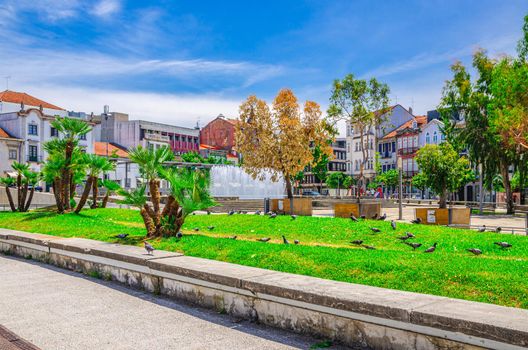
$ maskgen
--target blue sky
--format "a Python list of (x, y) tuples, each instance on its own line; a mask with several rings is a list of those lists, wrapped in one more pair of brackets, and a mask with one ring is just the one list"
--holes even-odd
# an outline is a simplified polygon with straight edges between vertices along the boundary
[(376, 77), (390, 85), (392, 102), (414, 107), (415, 114), (422, 114), (437, 105), (444, 81), (450, 77), (449, 67), (456, 59), (469, 63), (473, 51), (478, 47), (485, 47), (494, 55), (514, 53), (516, 42), (520, 36), (523, 17), (528, 11), (528, 2), (524, 0), (492, 1), (433, 0), (423, 1), (311, 1), (291, 0), (258, 2), (240, 1), (156, 1), (98, 0), (91, 1), (59, 0), (0, 0), (0, 77), (10, 76), (10, 89), (27, 92), (69, 109), (100, 113), (105, 103), (112, 110), (126, 112), (133, 118), (143, 118), (193, 127), (197, 120), (204, 124), (220, 113), (236, 117), (239, 103), (251, 93), (268, 100), (282, 87), (291, 87), (301, 100), (316, 100), (326, 109), (332, 81), (349, 73), (364, 78)]

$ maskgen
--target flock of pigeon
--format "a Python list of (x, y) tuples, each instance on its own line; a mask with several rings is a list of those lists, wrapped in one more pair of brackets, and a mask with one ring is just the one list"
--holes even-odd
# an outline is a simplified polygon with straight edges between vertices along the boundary
[[(416, 237), (412, 232), (406, 232), (403, 236), (396, 237), (401, 241), (415, 250), (421, 247), (422, 243), (407, 241)], [(351, 244), (361, 246), (369, 250), (375, 250), (376, 248), (371, 245), (364, 244), (364, 240), (358, 239), (350, 242)], [(148, 241), (144, 241), (144, 247), (148, 255), (152, 255), (155, 249)], [(509, 242), (494, 242), (494, 244), (504, 249), (513, 247)], [(381, 216), (376, 213), (370, 219), (382, 221), (388, 217), (385, 213)], [(475, 255), (482, 255), (482, 250), (477, 248), (471, 248), (466, 250)], [(424, 253), (432, 253), (436, 250), (437, 244), (436, 242), (425, 250)], [(232, 210), (228, 212), (229, 216), (236, 214), (247, 214), (247, 211), (237, 211)], [(366, 216), (362, 215), (358, 220), (352, 213), (349, 218), (356, 223), (359, 219), (366, 220)], [(256, 240), (260, 242), (267, 242), (272, 239), (269, 237), (263, 237)], [(130, 234), (118, 234), (113, 238), (124, 239)], [(270, 219), (276, 218), (278, 214), (275, 212), (269, 212), (268, 215)], [(370, 230), (374, 233), (381, 233), (380, 229), (376, 227), (370, 227)], [(396, 231), (397, 225), (395, 221), (391, 219), (391, 228)], [(290, 242), (283, 234), (282, 236), (283, 244), (290, 244)], [(419, 218), (410, 221), (415, 224), (421, 224), (421, 219)], [(486, 232), (486, 226), (484, 225), (477, 231), (482, 232)], [(178, 232), (176, 237), (180, 239), (183, 237), (182, 233)], [(292, 221), (297, 219), (297, 215), (290, 215)], [(209, 226), (206, 228), (210, 231), (214, 230), (215, 226)], [(234, 235), (229, 237), (229, 239), (236, 240), (238, 236)], [(501, 227), (497, 227), (495, 231), (497, 233), (501, 233)], [(262, 211), (258, 210), (253, 215), (261, 215)], [(293, 242), (296, 246), (301, 242), (298, 240), (294, 240)], [(193, 231), (199, 231), (199, 227), (195, 227)]]
[[(405, 235), (396, 238), (400, 240), (411, 247), (415, 250), (423, 245), (421, 243), (413, 242), (406, 242), (410, 239), (415, 238), (415, 235), (409, 232), (405, 232)], [(377, 249), (373, 246), (364, 244), (364, 240), (355, 240), (350, 242), (353, 244), (362, 246), (367, 249), (372, 250)], [(504, 249), (513, 247), (510, 243), (506, 242), (494, 242), (494, 244)], [(471, 248), (466, 250), (474, 255), (478, 255), (482, 254), (482, 250), (477, 248)], [(432, 253), (436, 250), (437, 242), (436, 242), (424, 251), (424, 253)], [(377, 213), (372, 216), (372, 220), (380, 220), (382, 221), (386, 219), (386, 214), (378, 218)], [(374, 233), (381, 233), (381, 229), (374, 227), (370, 227), (371, 231)], [(397, 226), (396, 222), (393, 220), (391, 220), (391, 226), (393, 230), (396, 230)], [(411, 222), (415, 224), (420, 224), (422, 219), (417, 218), (411, 221)], [(350, 217), (352, 221), (356, 222), (360, 221), (352, 213)], [(486, 232), (486, 226), (482, 225), (484, 226), (478, 229), (479, 232)], [(497, 233), (501, 233), (501, 227), (497, 227), (495, 231)], [(360, 218), (364, 220), (367, 218), (363, 214)]]

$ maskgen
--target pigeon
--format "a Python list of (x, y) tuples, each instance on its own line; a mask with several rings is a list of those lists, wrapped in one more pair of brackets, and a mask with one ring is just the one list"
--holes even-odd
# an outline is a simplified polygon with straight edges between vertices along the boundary
[(214, 226), (209, 226), (207, 228), (210, 230), (212, 230), (216, 227)]
[(482, 227), (478, 229), (478, 232), (485, 232), (486, 230), (486, 225), (483, 225)]
[(208, 216), (209, 215), (211, 214), (211, 211), (209, 210), (206, 211)]
[(113, 237), (116, 238), (122, 239), (126, 238), (129, 234), (119, 234)]
[(510, 243), (506, 242), (495, 242), (493, 243), (501, 247), (502, 248), (509, 248), (513, 246)]
[(473, 253), (474, 255), (478, 255), (482, 254), (482, 251), (480, 249), (474, 248), (470, 248), (472, 249), (467, 249), (467, 251)]
[(495, 230), (496, 233), (500, 233), (502, 229), (499, 225)]
[(301, 242), (298, 240), (294, 240), (294, 244), (297, 245)]
[(267, 242), (271, 239), (268, 237), (264, 237), (266, 238), (262, 238), (258, 239), (258, 241), (265, 242)]
[(425, 253), (431, 253), (435, 251), (437, 245), (436, 241), (431, 247), (425, 250)]
[(240, 210), (239, 209), (238, 214), (242, 214), (242, 210)]
[(410, 238), (414, 238), (415, 236), (415, 235), (409, 232), (405, 232), (406, 236)]
[(228, 216), (229, 214), (230, 216), (235, 214), (235, 212), (236, 211), (232, 210), (228, 212)]
[(179, 239), (180, 239), (184, 236), (183, 235), (181, 231), (177, 233), (176, 237)]
[(291, 216), (292, 220), (295, 220), (297, 217), (298, 216), (294, 214), (292, 215)]
[(230, 238), (228, 239), (236, 240), (237, 238), (236, 234), (235, 236), (228, 237)]
[(260, 212), (262, 211), (258, 210), (253, 214), (255, 215), (259, 215), (262, 213)]
[(391, 220), (391, 226), (393, 230), (396, 230), (396, 222), (393, 220)]
[(412, 237), (410, 237), (406, 235), (404, 236), (397, 237), (398, 239), (404, 241), (411, 238)]
[(353, 214), (350, 214), (350, 219), (355, 222), (359, 221), (358, 220)]
[(201, 230), (197, 227), (193, 228), (194, 231), (198, 231)]
[(277, 216), (277, 214), (275, 213), (271, 213), (273, 214), (270, 214), (269, 218), (272, 219), (276, 218)]
[(355, 241), (351, 241), (351, 243), (357, 245), (361, 245), (363, 242), (363, 240), (353, 240)]
[(417, 218), (413, 220), (410, 222), (414, 224), (419, 224), (421, 223), (421, 219), (419, 218)]
[(381, 232), (381, 230), (375, 227), (371, 227), (370, 229), (374, 232), (377, 233)]
[(283, 235), (282, 236), (284, 245), (285, 244), (290, 244), (286, 237)]
[(423, 245), (420, 243), (416, 243), (412, 242), (414, 243), (408, 242), (403, 242), (406, 244), (412, 247), (414, 251), (417, 248), (421, 247)]
[(386, 213), (384, 213), (382, 217), (381, 215), (378, 219), (378, 220), (382, 221), (386, 219), (387, 217)]
[(373, 221), (374, 220), (377, 218), (378, 214), (376, 212), (372, 217)]
[(364, 245), (363, 247), (369, 250), (374, 250), (377, 249), (373, 246), (368, 245)]
[(148, 255), (153, 255), (153, 251), (155, 250), (154, 248), (151, 244), (146, 241), (144, 241), (144, 247), (147, 252)]
[(361, 215), (360, 218), (362, 219), (366, 219), (366, 216), (365, 215)]

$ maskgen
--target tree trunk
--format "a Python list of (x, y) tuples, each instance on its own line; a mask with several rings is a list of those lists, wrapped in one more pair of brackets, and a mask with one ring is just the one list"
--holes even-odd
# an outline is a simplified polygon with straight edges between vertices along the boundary
[(447, 197), (448, 195), (447, 190), (444, 189), (440, 195), (439, 196), (439, 208), (443, 209), (447, 208)]
[(109, 198), (110, 192), (107, 188), (107, 191), (104, 197), (103, 198), (101, 206), (101, 208), (106, 208)]
[(27, 212), (29, 210), (32, 200), (35, 190), (35, 185), (33, 185), (31, 190), (30, 191), (29, 197), (25, 205), (24, 211)]
[(92, 184), (92, 198), (93, 202), (91, 206), (91, 209), (96, 209), (98, 206), (97, 200), (98, 196), (98, 178), (96, 177), (94, 177)]
[(519, 169), (519, 173), (520, 195), (520, 203), (521, 205), (525, 205), (525, 190), (524, 192), (525, 186), (525, 173), (524, 169)]
[(289, 176), (285, 176), (286, 187), (287, 195), (290, 205), (290, 214), (293, 215), (294, 213), (294, 207), (293, 200), (294, 200), (292, 191), (291, 178), (290, 180)]
[(89, 196), (92, 185), (93, 180), (93, 176), (88, 176), (83, 192), (75, 210), (75, 213), (79, 213), (83, 208)]
[(6, 192), (8, 199), (10, 207), (12, 211), (12, 212), (16, 212), (16, 210), (17, 210), (13, 200), (13, 198), (9, 187), (6, 183)]
[(21, 207), (20, 211), (24, 212), (25, 211), (27, 195), (28, 193), (29, 185), (27, 181), (23, 186), (22, 189), (22, 198)]
[(154, 213), (159, 216), (160, 210), (160, 193), (159, 191), (160, 181), (156, 179), (153, 179), (149, 181), (149, 187), (151, 199), (153, 206)]
[(500, 171), (503, 179), (503, 183), (505, 191), (505, 198), (506, 204), (507, 214), (514, 214), (514, 207), (513, 196), (511, 188), (511, 185), (509, 177), (509, 170), (508, 172), (509, 164), (503, 159), (502, 158), (499, 162)]
[(60, 178), (56, 178), (52, 183), (53, 191), (56, 202), (58, 213), (61, 214), (64, 212), (63, 202), (61, 197), (62, 189), (62, 185), (60, 181)]
[(141, 207), (140, 213), (143, 219), (147, 233), (147, 237), (151, 237), (156, 236), (156, 228), (152, 219), (148, 213), (144, 206), (142, 209)]
[(17, 203), (18, 211), (22, 211), (23, 207), (22, 198), (22, 190), (21, 175), (19, 174), (18, 173), (16, 182), (17, 184), (17, 198), (18, 202)]
[(76, 193), (75, 194), (76, 185), (74, 181), (74, 177), (73, 174), (74, 173), (70, 174), (70, 180), (69, 184), (70, 188), (70, 199), (73, 199)]

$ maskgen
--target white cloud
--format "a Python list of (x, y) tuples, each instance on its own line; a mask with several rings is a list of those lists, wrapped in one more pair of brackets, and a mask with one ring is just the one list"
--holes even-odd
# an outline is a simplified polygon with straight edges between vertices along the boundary
[(115, 13), (119, 12), (120, 8), (121, 10), (121, 5), (120, 1), (116, 0), (101, 0), (94, 6), (91, 12), (95, 15), (99, 17), (106, 17)]
[(225, 98), (219, 95), (209, 94), (172, 94), (120, 91), (51, 85), (33, 85), (21, 86), (21, 90), (49, 102), (57, 105), (68, 110), (82, 111), (96, 114), (103, 113), (103, 105), (109, 105), (111, 111), (121, 112), (129, 114), (130, 119), (143, 119), (170, 124), (188, 127), (194, 127), (199, 119), (202, 126), (221, 113), (229, 117), (237, 117), (241, 100), (230, 98)]

